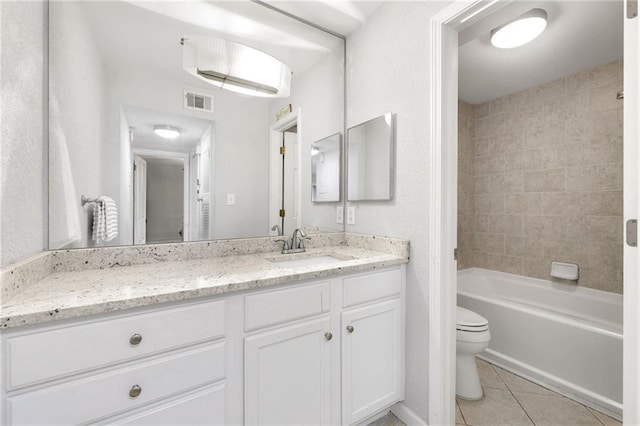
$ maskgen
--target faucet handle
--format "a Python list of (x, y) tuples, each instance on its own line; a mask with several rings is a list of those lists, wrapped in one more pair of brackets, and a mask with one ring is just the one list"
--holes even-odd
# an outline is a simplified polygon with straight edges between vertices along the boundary
[(283, 246), (282, 250), (288, 250), (290, 249), (289, 240), (285, 239), (276, 239), (275, 242), (283, 242)]

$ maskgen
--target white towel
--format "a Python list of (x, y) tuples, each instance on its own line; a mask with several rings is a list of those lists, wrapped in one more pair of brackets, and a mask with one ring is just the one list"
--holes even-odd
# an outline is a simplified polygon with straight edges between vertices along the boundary
[(92, 239), (98, 243), (112, 240), (117, 237), (118, 233), (117, 206), (112, 198), (106, 196), (102, 196), (98, 198), (94, 207), (93, 222), (93, 235)]

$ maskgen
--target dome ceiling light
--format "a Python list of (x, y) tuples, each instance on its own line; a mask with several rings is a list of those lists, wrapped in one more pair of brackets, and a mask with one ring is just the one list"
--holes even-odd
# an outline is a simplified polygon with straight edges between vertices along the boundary
[(250, 47), (234, 42), (207, 36), (188, 36), (181, 39), (183, 47), (183, 67), (186, 71), (202, 80), (221, 88), (242, 94), (261, 97), (288, 97), (290, 93), (291, 72), (290, 68), (272, 56)]
[(531, 10), (512, 21), (492, 30), (491, 33), (491, 43), (494, 47), (506, 49), (518, 47), (530, 42), (539, 36), (545, 29), (547, 25), (547, 13), (542, 9), (535, 9)]
[(167, 139), (175, 139), (179, 137), (181, 133), (179, 128), (173, 126), (165, 125), (154, 125), (154, 133), (158, 136)]

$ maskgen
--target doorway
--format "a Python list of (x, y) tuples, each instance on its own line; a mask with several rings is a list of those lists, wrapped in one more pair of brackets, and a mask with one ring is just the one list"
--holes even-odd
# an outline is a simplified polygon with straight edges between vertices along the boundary
[[(431, 81), (431, 138), (432, 142), (430, 190), (430, 263), (429, 316), (429, 424), (454, 424), (455, 366), (455, 349), (456, 263), (453, 255), (456, 244), (457, 130), (458, 76), (457, 61), (459, 32), (508, 5), (511, 1), (475, 2), (470, 3), (456, 2), (432, 18)], [(625, 77), (624, 124), (624, 220), (637, 218), (639, 209), (638, 176), (634, 164), (638, 164), (637, 135), (638, 96), (637, 75), (639, 33), (637, 19), (625, 19), (625, 55), (624, 72)], [(624, 245), (624, 332), (625, 336), (624, 345), (624, 423), (637, 424), (640, 420), (639, 404), (640, 386), (638, 379), (638, 333), (640, 321), (638, 315), (639, 293), (637, 288), (639, 256), (637, 249)]]
[(302, 136), (300, 110), (296, 110), (271, 126), (270, 157), (270, 171), (269, 224), (270, 228), (269, 235), (290, 235), (294, 229), (301, 227), (301, 216), (300, 212), (301, 198), (301, 178), (300, 174), (302, 150), (301, 145)]

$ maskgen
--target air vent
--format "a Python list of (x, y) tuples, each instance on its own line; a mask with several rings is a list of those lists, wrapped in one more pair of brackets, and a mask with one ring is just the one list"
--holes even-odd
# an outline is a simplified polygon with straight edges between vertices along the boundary
[(188, 109), (195, 110), (210, 112), (213, 112), (213, 96), (194, 92), (189, 90), (184, 90), (184, 107)]

